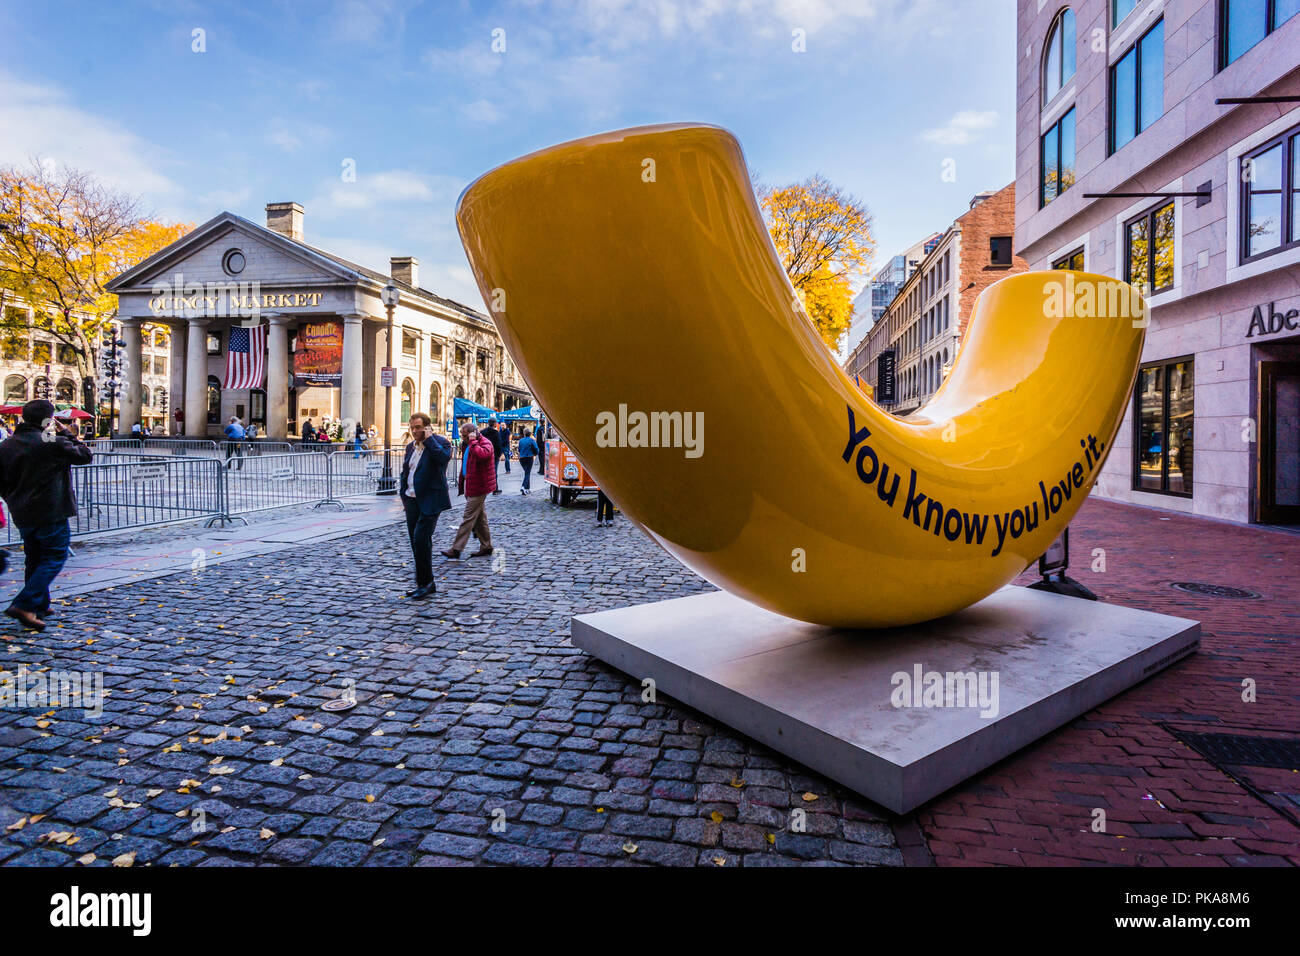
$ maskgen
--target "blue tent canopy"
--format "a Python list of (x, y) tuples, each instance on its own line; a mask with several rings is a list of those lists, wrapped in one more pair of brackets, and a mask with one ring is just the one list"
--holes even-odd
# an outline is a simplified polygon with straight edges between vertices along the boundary
[(487, 419), (493, 417), (499, 417), (501, 414), (492, 409), (464, 398), (456, 397), (453, 402), (453, 415), (454, 419), (468, 418), (476, 422), (480, 419)]
[(510, 421), (537, 421), (537, 414), (535, 406), (530, 405), (518, 408), (496, 413), (497, 420)]

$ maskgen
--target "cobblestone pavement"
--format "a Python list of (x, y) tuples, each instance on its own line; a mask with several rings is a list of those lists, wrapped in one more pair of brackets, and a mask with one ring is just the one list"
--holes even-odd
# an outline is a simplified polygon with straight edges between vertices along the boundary
[[(597, 529), (591, 499), (569, 510), (507, 492), (488, 503), (500, 559), (437, 560), (439, 596), (427, 602), (409, 602), (409, 554), (402, 525), (87, 594), (59, 603), (44, 634), (0, 630), (0, 664), (9, 669), (101, 672), (108, 696), (102, 721), (89, 720), (79, 707), (0, 709), (0, 863), (105, 865), (126, 856), (136, 865), (667, 864), (671, 865), (892, 864), (925, 857), (916, 828), (798, 766), (670, 701), (642, 703), (640, 686), (570, 646), (568, 620), (577, 613), (710, 590), (625, 521)], [(336, 714), (319, 709), (350, 685), (358, 706)], [(436, 546), (446, 547), (459, 507), (441, 521)]]
[[(104, 719), (91, 722), (79, 708), (0, 709), (0, 863), (107, 863), (127, 855), (138, 865), (668, 864), (672, 865), (885, 864), (1282, 864), (1300, 862), (1300, 785), (1295, 770), (1212, 759), (1187, 743), (1205, 732), (1300, 741), (1299, 602), (1300, 537), (1091, 500), (1072, 524), (1073, 575), (1110, 601), (1203, 620), (1202, 650), (901, 819), (671, 701), (643, 704), (640, 685), (571, 647), (566, 635), (572, 614), (709, 590), (622, 519), (610, 530), (595, 527), (591, 500), (567, 510), (509, 493), (489, 501), (501, 561), (471, 559), (437, 564), (439, 597), (424, 603), (408, 602), (409, 560), (401, 525), (80, 596), (61, 604), (44, 635), (0, 630), (0, 667), (100, 672), (109, 691)], [(1245, 587), (1262, 595), (1253, 601), (1200, 597), (1171, 588), (1176, 580)], [(360, 703), (335, 714), (318, 707), (350, 683)], [(445, 547), (459, 509), (444, 517), (436, 540)], [(1097, 548), (1105, 549), (1105, 572), (1091, 571)], [(1254, 681), (1256, 700), (1243, 700), (1243, 680)]]

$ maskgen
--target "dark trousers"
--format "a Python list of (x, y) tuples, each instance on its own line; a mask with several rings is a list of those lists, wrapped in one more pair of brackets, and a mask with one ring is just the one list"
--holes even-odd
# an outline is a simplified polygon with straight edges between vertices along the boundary
[(403, 494), (402, 499), (404, 507), (409, 538), (415, 565), (415, 581), (417, 588), (433, 584), (432, 555), (432, 540), (436, 527), (438, 514), (426, 515), (422, 513), (416, 499)]
[(62, 568), (67, 558), (70, 538), (70, 531), (67, 518), (55, 523), (19, 528), (24, 547), (25, 567), (25, 585), (13, 599), (11, 607), (40, 615), (48, 610), (50, 603), (49, 587)]
[(532, 456), (524, 456), (519, 458), (519, 462), (523, 469), (524, 474), (522, 487), (525, 491), (530, 489), (530, 475), (534, 460)]
[(612, 502), (605, 494), (602, 490), (598, 490), (598, 494), (597, 517), (598, 521), (603, 520), (608, 520), (612, 521), (614, 512)]
[(238, 459), (237, 464), (238, 470), (242, 470), (243, 458), (243, 450), (242, 443), (232, 441), (227, 444), (226, 457), (226, 466), (229, 470), (232, 455)]
[(510, 455), (503, 453), (503, 457), (505, 466), (506, 473), (511, 473)]

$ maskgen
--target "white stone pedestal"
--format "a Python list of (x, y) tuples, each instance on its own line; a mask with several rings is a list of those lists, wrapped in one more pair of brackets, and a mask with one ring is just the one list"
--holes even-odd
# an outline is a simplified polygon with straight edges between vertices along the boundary
[[(877, 632), (836, 629), (793, 621), (721, 592), (578, 616), (572, 620), (572, 643), (640, 681), (654, 679), (656, 692), (677, 700), (897, 812), (905, 813), (1196, 650), (1201, 626), (1194, 621), (1009, 585), (969, 608), (940, 620)], [(931, 671), (946, 678), (936, 694)]]

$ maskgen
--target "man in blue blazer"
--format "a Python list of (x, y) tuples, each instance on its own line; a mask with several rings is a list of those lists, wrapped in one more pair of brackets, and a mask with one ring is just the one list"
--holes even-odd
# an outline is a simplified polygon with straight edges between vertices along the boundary
[(414, 557), (416, 586), (407, 596), (416, 599), (423, 599), (435, 593), (432, 565), (432, 539), (439, 513), (451, 508), (446, 479), (446, 468), (451, 456), (451, 446), (447, 439), (432, 432), (430, 416), (417, 411), (411, 416), (408, 426), (412, 440), (406, 447), (400, 474), (399, 496), (404, 506), (409, 537)]

